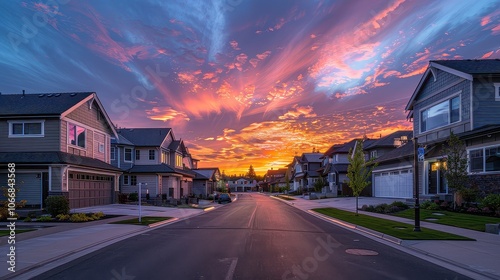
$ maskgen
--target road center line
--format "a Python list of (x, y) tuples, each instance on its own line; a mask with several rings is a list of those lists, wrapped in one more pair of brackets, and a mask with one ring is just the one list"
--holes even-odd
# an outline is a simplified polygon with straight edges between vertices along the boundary
[(233, 278), (233, 274), (234, 274), (238, 259), (239, 258), (233, 258), (230, 265), (229, 269), (226, 275), (225, 280), (232, 280)]
[(247, 228), (250, 228), (255, 216), (256, 210), (257, 210), (257, 206), (255, 206), (255, 208), (252, 214), (248, 223)]

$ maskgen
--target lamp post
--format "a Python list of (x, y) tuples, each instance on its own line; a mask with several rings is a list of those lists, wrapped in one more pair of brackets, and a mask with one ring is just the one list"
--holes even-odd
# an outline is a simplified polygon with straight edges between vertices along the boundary
[(418, 148), (418, 141), (417, 137), (414, 137), (414, 180), (415, 204), (414, 208), (415, 208), (414, 230), (415, 232), (419, 232), (421, 231), (420, 226), (420, 213), (419, 192), (419, 162), (424, 159), (423, 158), (424, 154), (423, 152), (423, 148)]
[[(139, 223), (142, 223), (142, 209), (141, 205), (142, 203), (142, 185), (143, 183), (139, 183), (139, 218), (138, 216)], [(145, 183), (144, 182), (145, 186), (147, 186), (147, 183)]]

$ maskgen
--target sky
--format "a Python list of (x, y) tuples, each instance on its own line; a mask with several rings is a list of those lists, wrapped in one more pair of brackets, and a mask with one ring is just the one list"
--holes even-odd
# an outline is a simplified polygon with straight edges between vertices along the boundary
[(200, 160), (199, 167), (218, 167), (227, 174), (239, 174), (247, 172), (251, 164), (261, 176), (269, 169), (283, 168), (298, 154), (315, 151), (325, 152), (330, 146), (364, 136), (378, 138), (397, 130), (412, 129), (404, 108), (416, 87), (430, 60), (453, 59), (500, 59), (500, 0), (393, 0), (389, 1), (283, 0), (216, 0), (210, 1), (178, 0), (105, 1), (46, 0), (42, 1), (1, 1), (0, 6), (0, 93), (75, 92), (84, 91), (96, 92), (112, 121), (119, 127), (171, 127), (176, 138), (183, 140), (194, 158)]

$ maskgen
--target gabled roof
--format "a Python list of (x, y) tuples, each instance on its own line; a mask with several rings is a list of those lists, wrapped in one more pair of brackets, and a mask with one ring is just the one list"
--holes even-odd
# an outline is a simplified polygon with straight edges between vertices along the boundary
[(379, 164), (384, 162), (407, 158), (409, 157), (413, 157), (414, 153), (414, 146), (412, 143), (408, 143), (400, 147), (390, 151), (375, 159), (374, 162)]
[(172, 167), (166, 164), (162, 163), (163, 164), (147, 165), (135, 165), (131, 168), (125, 171), (128, 173), (175, 173), (183, 175), (186, 175), (194, 178), (196, 175), (196, 173), (190, 170), (184, 170), (176, 168), (172, 168)]
[(63, 152), (16, 152), (14, 153), (0, 153), (0, 163), (7, 163), (14, 162), (17, 164), (71, 164), (73, 165), (87, 167), (104, 170), (115, 171), (120, 172), (120, 169), (107, 163), (97, 159), (71, 154)]
[(408, 140), (412, 140), (411, 139), (413, 135), (413, 131), (407, 130), (400, 130), (394, 132), (379, 139), (374, 139), (374, 141), (368, 145), (364, 145), (364, 150), (368, 150), (381, 147), (394, 147), (394, 142), (395, 138), (401, 138), (401, 136), (406, 136)]
[(322, 161), (321, 158), (323, 155), (322, 153), (303, 153), (302, 156), (301, 160), (304, 162), (310, 162), (314, 163), (316, 162), (320, 162)]
[(115, 128), (95, 92), (73, 92), (71, 93), (47, 93), (25, 94), (0, 94), (0, 118), (5, 117), (25, 117), (33, 117), (37, 116), (41, 117), (45, 116), (64, 117), (72, 111), (77, 108), (85, 102), (90, 101), (96, 102), (99, 107), (100, 111), (104, 117), (114, 136), (117, 137), (117, 133)]
[(50, 115), (59, 116), (70, 109), (74, 106), (95, 93), (91, 92), (76, 92), (74, 93), (50, 93), (28, 94), (0, 94), (0, 116), (38, 116), (43, 115), (45, 116)]
[(339, 146), (334, 152), (334, 154), (337, 153), (349, 153), (349, 150), (354, 148), (356, 141), (361, 140), (359, 139), (354, 139), (350, 141)]
[[(413, 110), (413, 106), (416, 98), (427, 78), (432, 74), (435, 78), (435, 73), (434, 69), (438, 69), (472, 81), (474, 76), (479, 76), (489, 74), (500, 74), (500, 59), (481, 59), (477, 60), (431, 60), (427, 69), (422, 76), (405, 109), (407, 111)], [(409, 117), (413, 116), (410, 112)]]
[(151, 147), (159, 147), (171, 131), (171, 128), (124, 128), (118, 130), (119, 135), (120, 134), (131, 142), (136, 146)]
[(118, 134), (118, 138), (111, 138), (111, 144), (117, 144), (133, 146), (134, 144), (123, 136), (124, 135)]
[(198, 169), (194, 169), (193, 171), (197, 174), (195, 178), (196, 179), (213, 179), (211, 178), (215, 175), (213, 174), (219, 169), (217, 168), (202, 168)]

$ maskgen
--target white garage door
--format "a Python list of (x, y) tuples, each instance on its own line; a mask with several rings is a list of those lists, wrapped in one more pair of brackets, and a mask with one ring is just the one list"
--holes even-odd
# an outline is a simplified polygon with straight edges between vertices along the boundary
[(397, 170), (384, 172), (380, 172), (374, 173), (374, 196), (377, 197), (413, 198), (413, 174), (411, 169), (405, 169), (403, 170)]

